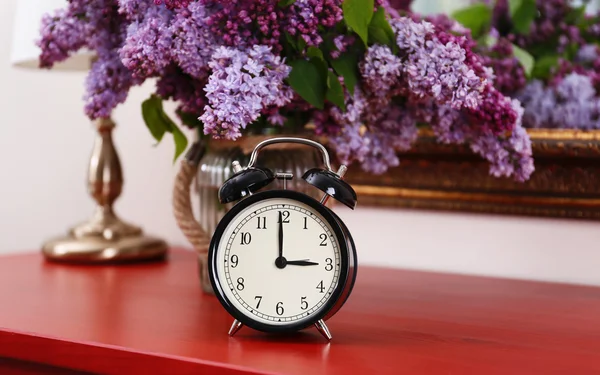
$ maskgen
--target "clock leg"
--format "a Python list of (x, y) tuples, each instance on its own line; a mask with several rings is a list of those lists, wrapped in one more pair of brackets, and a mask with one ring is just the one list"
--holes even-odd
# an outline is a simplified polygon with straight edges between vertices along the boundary
[(315, 326), (320, 333), (329, 341), (332, 339), (332, 336), (328, 328), (323, 320), (319, 320), (319, 321), (315, 323)]
[(235, 335), (243, 326), (243, 324), (237, 320), (234, 320), (234, 321), (228, 333), (231, 337)]

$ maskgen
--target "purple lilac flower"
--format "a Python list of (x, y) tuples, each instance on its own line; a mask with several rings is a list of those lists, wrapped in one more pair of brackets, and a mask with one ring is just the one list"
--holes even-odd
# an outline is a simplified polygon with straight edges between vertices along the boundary
[(166, 7), (170, 9), (187, 7), (193, 0), (154, 0), (154, 4), (159, 5), (164, 4)]
[(509, 137), (507, 137), (490, 134), (482, 134), (475, 138), (471, 144), (472, 150), (486, 159), (491, 163), (490, 168), (490, 174), (496, 177), (507, 177), (512, 176), (516, 180), (522, 182), (527, 180), (533, 172), (534, 168), (532, 155), (531, 142), (525, 129), (522, 127), (520, 119), (523, 112), (522, 108), (517, 100), (512, 100), (513, 110), (517, 113), (518, 119)]
[(599, 58), (599, 47), (594, 44), (587, 44), (580, 48), (576, 56), (576, 61), (584, 64), (588, 63), (592, 63)]
[(141, 21), (135, 21), (129, 25), (127, 32), (127, 37), (120, 51), (120, 55), (123, 63), (136, 77), (143, 78), (151, 77), (159, 74), (170, 63), (170, 53), (172, 49), (172, 37), (169, 31), (169, 24), (172, 13), (164, 7), (153, 6), (148, 9)]
[(514, 109), (515, 107), (510, 98), (503, 95), (492, 86), (487, 86), (483, 94), (483, 98), (478, 108), (474, 109), (468, 108), (466, 110), (472, 121), (480, 127), (494, 134), (500, 134), (506, 132), (512, 132), (513, 128), (518, 120), (520, 123), (520, 118)]
[(61, 9), (52, 14), (47, 14), (42, 18), (41, 27), (41, 33), (42, 37), (37, 43), (42, 51), (40, 58), (40, 67), (45, 68), (50, 68), (56, 63), (66, 60), (73, 52), (77, 51), (86, 44), (86, 31), (87, 25), (83, 23), (77, 18), (68, 13), (66, 9)]
[(432, 123), (432, 128), (440, 142), (457, 144), (468, 143), (473, 151), (481, 156), (490, 163), (490, 174), (499, 177), (510, 177), (521, 182), (527, 180), (534, 171), (531, 144), (528, 134), (522, 126), (521, 121), (523, 110), (518, 100), (511, 100), (512, 111), (516, 114), (516, 120), (510, 133), (495, 134), (484, 127), (478, 126), (469, 115), (446, 106), (439, 108), (437, 118)]
[(178, 9), (172, 24), (170, 28), (170, 32), (173, 36), (173, 59), (181, 68), (184, 72), (197, 79), (205, 77), (208, 73), (208, 64), (213, 53), (218, 44), (209, 28), (207, 23), (208, 13), (204, 5), (200, 1), (191, 3), (187, 8)]
[(285, 17), (279, 17), (285, 21), (284, 30), (293, 36), (298, 36), (304, 40), (308, 46), (319, 46), (323, 41), (318, 28), (331, 28), (341, 21), (343, 17), (341, 5), (342, 0), (296, 0), (285, 13)]
[(512, 44), (506, 38), (500, 38), (496, 44), (489, 50), (483, 58), (485, 65), (492, 68), (495, 76), (493, 80), (494, 87), (499, 91), (506, 95), (512, 95), (519, 91), (526, 85), (527, 81), (523, 67), (516, 57), (514, 57)]
[(177, 111), (196, 116), (202, 113), (207, 102), (204, 90), (206, 84), (206, 80), (198, 80), (186, 74), (177, 66), (173, 64), (166, 68), (156, 84), (157, 89), (156, 91), (157, 95), (164, 99), (171, 99), (179, 103)]
[(219, 47), (215, 52), (209, 65), (212, 71), (205, 89), (209, 103), (200, 119), (204, 124), (204, 132), (218, 138), (237, 139), (241, 134), (241, 130), (258, 118), (263, 110), (271, 106), (280, 107), (291, 101), (293, 91), (284, 85), (283, 81), (288, 75), (291, 68), (284, 64), (279, 56), (272, 55), (270, 46), (255, 46), (246, 51), (225, 47)]
[(96, 1), (80, 0), (70, 0), (65, 10), (60, 11), (50, 18), (46, 18), (43, 24), (42, 32), (40, 64), (49, 68), (53, 63), (65, 59), (69, 54), (85, 47), (96, 53), (96, 59), (86, 80), (85, 104), (84, 108), (87, 115), (92, 119), (110, 116), (113, 109), (120, 103), (124, 102), (130, 88), (136, 82), (128, 69), (124, 67), (120, 60), (118, 50), (125, 39), (126, 19), (125, 15), (119, 12), (119, 5), (116, 0), (100, 0)]
[(240, 48), (245, 48), (258, 44), (271, 46), (276, 54), (281, 50), (280, 40), (282, 25), (280, 16), (284, 15), (283, 10), (278, 11), (277, 2), (268, 0), (235, 0), (227, 1), (215, 0), (211, 1), (207, 0), (202, 2), (212, 9), (205, 22), (209, 29), (211, 34), (225, 45)]
[(333, 38), (333, 43), (336, 49), (332, 50), (330, 53), (331, 57), (335, 59), (339, 58), (348, 48), (351, 45), (356, 41), (355, 37), (351, 35), (340, 35)]
[(367, 49), (364, 59), (359, 66), (363, 81), (370, 94), (378, 96), (385, 96), (392, 93), (392, 88), (398, 85), (402, 67), (402, 61), (398, 56), (394, 55), (388, 46), (374, 45)]
[(559, 100), (569, 102), (582, 102), (591, 100), (596, 94), (596, 92), (591, 81), (590, 77), (576, 73), (572, 73), (564, 78), (556, 87), (555, 91)]
[(469, 136), (471, 132), (471, 128), (468, 123), (463, 113), (448, 106), (439, 106), (432, 121), (429, 122), (434, 133), (438, 141), (447, 144), (461, 144), (467, 142)]
[(523, 122), (526, 127), (539, 128), (539, 127), (556, 128), (591, 129), (598, 129), (600, 125), (600, 99), (596, 97), (596, 92), (591, 78), (577, 73), (570, 73), (555, 86), (546, 86), (540, 81), (533, 81), (522, 90), (517, 97), (521, 100), (525, 108)]
[(85, 104), (85, 112), (91, 119), (110, 117), (113, 109), (119, 104), (124, 102), (131, 87), (134, 83), (131, 73), (122, 63), (116, 50), (109, 53), (99, 55), (97, 61), (94, 62), (86, 80), (86, 92), (84, 96)]
[(458, 109), (464, 107), (475, 108), (480, 100), (481, 92), (485, 86), (486, 80), (476, 75), (474, 71), (465, 64), (466, 54), (465, 50), (456, 43), (451, 41), (445, 44), (441, 43), (434, 33), (435, 29), (433, 25), (426, 21), (416, 22), (409, 18), (404, 17), (393, 21), (392, 26), (396, 34), (398, 47), (407, 55), (403, 70), (403, 75), (407, 82), (411, 94), (419, 98), (433, 97), (438, 104), (448, 104), (452, 107)]
[(335, 150), (338, 158), (343, 164), (350, 164), (354, 161), (363, 162), (369, 151), (370, 142), (369, 138), (364, 137), (365, 127), (355, 122), (354, 124), (341, 127), (338, 133), (329, 137), (329, 141)]
[(396, 106), (389, 106), (379, 122), (368, 128), (358, 123), (344, 126), (338, 135), (330, 138), (341, 161), (348, 164), (354, 160), (359, 162), (364, 170), (376, 174), (384, 173), (388, 168), (398, 166), (400, 162), (397, 155), (398, 151), (404, 151), (410, 149), (418, 135), (418, 130), (414, 119), (407, 110)]
[(134, 21), (139, 21), (144, 18), (144, 16), (149, 8), (153, 6), (151, 0), (118, 0), (119, 6), (119, 13), (124, 15), (128, 19)]
[(537, 80), (533, 80), (516, 96), (523, 104), (525, 109), (523, 117), (523, 124), (529, 128), (537, 128), (549, 126), (551, 122), (552, 114), (555, 109), (556, 104), (556, 97), (552, 89), (545, 89), (543, 82)]

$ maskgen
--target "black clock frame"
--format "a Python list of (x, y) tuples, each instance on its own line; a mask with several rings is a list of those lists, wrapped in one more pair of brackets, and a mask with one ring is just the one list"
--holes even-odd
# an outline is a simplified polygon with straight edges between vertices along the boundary
[[(208, 269), (210, 281), (217, 298), (230, 315), (243, 324), (254, 329), (265, 332), (289, 332), (298, 331), (313, 325), (321, 319), (326, 320), (332, 316), (341, 308), (348, 298), (353, 288), (356, 278), (356, 270), (357, 258), (355, 246), (351, 235), (346, 226), (336, 214), (318, 201), (302, 193), (289, 190), (270, 190), (252, 195), (239, 202), (228, 212), (218, 224), (211, 241), (208, 254)], [(274, 198), (284, 198), (298, 201), (305, 204), (319, 212), (332, 228), (340, 248), (341, 263), (338, 284), (325, 304), (318, 312), (312, 315), (309, 319), (284, 325), (276, 325), (259, 322), (249, 317), (237, 309), (230, 301), (225, 294), (217, 273), (217, 251), (225, 230), (229, 224), (242, 210), (259, 201)]]

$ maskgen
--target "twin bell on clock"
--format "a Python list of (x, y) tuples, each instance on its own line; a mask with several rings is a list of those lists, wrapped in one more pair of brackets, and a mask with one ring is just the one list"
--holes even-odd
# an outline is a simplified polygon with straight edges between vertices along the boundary
[[(259, 143), (252, 152), (248, 165), (243, 168), (237, 161), (233, 163), (234, 175), (223, 184), (218, 192), (221, 203), (239, 202), (220, 220), (211, 241), (208, 257), (209, 277), (218, 299), (235, 320), (229, 332), (232, 337), (243, 325), (265, 332), (294, 332), (314, 325), (323, 336), (330, 340), (332, 336), (325, 322), (339, 310), (350, 295), (355, 281), (357, 260), (355, 245), (347, 227), (335, 213), (324, 204), (332, 198), (353, 209), (357, 201), (356, 192), (342, 178), (347, 169), (343, 164), (336, 173), (332, 170), (327, 150), (319, 143), (307, 139), (285, 137), (270, 139)], [(261, 148), (278, 143), (297, 143), (314, 147), (322, 153), (324, 169), (316, 168), (306, 171), (302, 177), (307, 182), (325, 193), (322, 199), (318, 201), (302, 193), (286, 189), (286, 181), (295, 177), (289, 173), (274, 173), (270, 170), (255, 165)], [(283, 189), (258, 192), (276, 179), (283, 179)]]

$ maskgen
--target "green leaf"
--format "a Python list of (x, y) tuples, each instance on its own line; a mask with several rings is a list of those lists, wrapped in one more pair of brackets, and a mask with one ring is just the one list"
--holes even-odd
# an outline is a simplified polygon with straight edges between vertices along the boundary
[(339, 107), (344, 111), (346, 110), (345, 105), (345, 100), (343, 88), (340, 83), (338, 78), (334, 72), (328, 71), (328, 77), (327, 82), (328, 90), (326, 95), (326, 99), (332, 103)]
[(351, 28), (361, 38), (366, 46), (368, 42), (368, 30), (370, 22), (373, 16), (374, 0), (344, 0), (342, 4), (343, 16), (347, 26)]
[(368, 32), (368, 37), (370, 42), (375, 44), (379, 44), (386, 45), (392, 48), (395, 46), (395, 42), (394, 33), (390, 25), (387, 20), (385, 11), (383, 7), (379, 7), (373, 16), (369, 25)]
[(315, 58), (322, 60), (324, 60), (323, 53), (319, 48), (312, 46), (308, 47), (308, 48), (306, 53), (308, 57)]
[(308, 61), (306, 60), (297, 60), (290, 63), (292, 70), (288, 78), (288, 81), (291, 87), (305, 100), (316, 108), (323, 109), (325, 97), (327, 89), (326, 75), (323, 74), (321, 66), (313, 60)]
[(513, 25), (514, 29), (519, 33), (524, 34), (529, 34), (531, 24), (534, 20), (538, 14), (538, 10), (536, 4), (536, 0), (509, 0), (509, 7)]
[(186, 137), (181, 131), (174, 123), (173, 125), (172, 132), (175, 145), (175, 153), (173, 161), (176, 161), (181, 154), (186, 150), (188, 143), (188, 141)]
[(298, 51), (304, 51), (304, 50), (306, 47), (306, 41), (301, 37), (298, 38), (297, 47)]
[(555, 54), (550, 55), (546, 55), (541, 57), (536, 60), (535, 65), (532, 71), (531, 76), (533, 78), (541, 79), (543, 80), (549, 78), (552, 72), (553, 68), (558, 67), (559, 56)]
[(582, 5), (578, 7), (573, 7), (565, 17), (565, 22), (568, 24), (574, 24), (578, 23), (583, 19), (581, 18), (585, 15), (586, 5)]
[(296, 0), (281, 0), (277, 3), (278, 7), (283, 8), (288, 6), (294, 4)]
[(523, 66), (526, 76), (530, 77), (533, 70), (535, 64), (535, 60), (533, 56), (526, 51), (517, 46), (513, 44), (512, 46), (514, 55), (522, 66)]
[(297, 49), (297, 43), (293, 36), (286, 31), (284, 31), (285, 40), (293, 49)]
[(160, 142), (166, 132), (172, 133), (175, 141), (175, 154), (174, 161), (178, 158), (187, 146), (187, 137), (182, 133), (178, 127), (164, 111), (162, 101), (158, 96), (153, 95), (142, 103), (142, 116), (148, 128), (155, 139)]
[(346, 52), (341, 55), (338, 59), (332, 60), (331, 59), (330, 63), (333, 68), (338, 75), (344, 77), (344, 83), (348, 90), (353, 97), (354, 93), (354, 89), (359, 80), (358, 63), (358, 56), (350, 52)]
[(478, 3), (459, 10), (453, 13), (452, 17), (457, 21), (470, 30), (474, 39), (478, 39), (482, 35), (490, 28), (492, 17), (492, 9), (487, 5), (482, 3)]
[(162, 100), (158, 97), (154, 95), (142, 102), (142, 116), (147, 127), (151, 134), (157, 142), (161, 141), (164, 135), (164, 133), (169, 131), (169, 125), (163, 121), (163, 117), (161, 113), (163, 111), (162, 106)]

